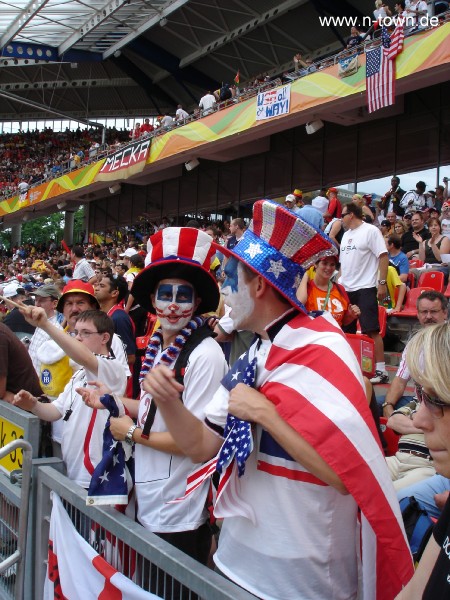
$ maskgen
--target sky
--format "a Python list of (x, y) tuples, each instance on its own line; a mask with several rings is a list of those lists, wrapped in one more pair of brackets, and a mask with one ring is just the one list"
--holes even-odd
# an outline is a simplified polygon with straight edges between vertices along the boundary
[[(431, 169), (404, 174), (399, 173), (397, 174), (400, 179), (401, 188), (407, 191), (415, 188), (415, 184), (419, 181), (424, 181), (427, 185), (427, 191), (434, 190), (436, 185), (437, 168)], [(358, 183), (358, 193), (375, 193), (380, 196), (384, 195), (390, 188), (390, 184), (391, 176), (382, 178)], [(450, 177), (450, 165), (445, 165), (440, 168), (439, 175), (439, 184), (444, 185), (442, 181), (444, 176)]]

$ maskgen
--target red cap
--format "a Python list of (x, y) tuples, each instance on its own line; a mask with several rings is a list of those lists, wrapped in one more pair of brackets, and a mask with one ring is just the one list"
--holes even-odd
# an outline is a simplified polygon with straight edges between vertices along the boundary
[(73, 293), (81, 293), (89, 295), (95, 302), (99, 309), (99, 304), (94, 294), (94, 288), (90, 283), (79, 280), (73, 279), (67, 283), (67, 285), (63, 288), (63, 292), (59, 300), (56, 308), (58, 312), (62, 312), (64, 304), (65, 298), (68, 294)]

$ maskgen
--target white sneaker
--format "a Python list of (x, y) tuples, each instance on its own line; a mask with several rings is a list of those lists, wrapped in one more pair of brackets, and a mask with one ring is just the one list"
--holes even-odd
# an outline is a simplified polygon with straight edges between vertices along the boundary
[(376, 369), (374, 377), (369, 380), (373, 384), (384, 384), (389, 383), (389, 376), (387, 372), (383, 372)]

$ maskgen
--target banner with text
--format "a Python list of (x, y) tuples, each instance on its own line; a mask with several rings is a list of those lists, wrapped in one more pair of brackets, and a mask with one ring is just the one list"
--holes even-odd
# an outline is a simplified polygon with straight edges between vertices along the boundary
[(284, 85), (285, 86), (259, 93), (257, 97), (256, 116), (256, 120), (262, 120), (287, 114), (290, 112), (290, 92), (291, 84)]
[(149, 138), (131, 144), (119, 150), (110, 156), (106, 157), (104, 164), (97, 174), (96, 181), (111, 181), (119, 179), (125, 179), (142, 171), (146, 163), (149, 152), (151, 140)]

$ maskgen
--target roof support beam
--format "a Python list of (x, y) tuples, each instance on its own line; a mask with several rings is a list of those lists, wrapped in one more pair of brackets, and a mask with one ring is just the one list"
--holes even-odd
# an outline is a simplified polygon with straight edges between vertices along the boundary
[(4, 48), (41, 10), (50, 0), (30, 0), (30, 1), (6, 31), (0, 40), (0, 49)]
[(93, 14), (85, 21), (81, 27), (65, 40), (58, 48), (59, 55), (62, 55), (73, 46), (88, 33), (92, 32), (115, 13), (121, 9), (123, 5), (129, 2), (129, 0), (111, 0)]
[[(180, 69), (179, 62), (179, 58), (147, 39), (142, 37), (129, 45), (128, 49), (134, 51), (145, 60), (147, 60), (161, 68), (166, 72), (166, 77), (162, 76), (158, 77), (158, 82), (170, 75), (176, 79), (179, 83), (183, 81), (189, 84), (199, 87), (204, 90), (209, 89), (216, 89), (218, 82), (191, 66), (184, 69)], [(156, 78), (152, 81), (156, 84)]]
[(8, 91), (12, 90), (17, 91), (22, 90), (29, 91), (45, 89), (83, 89), (92, 87), (101, 88), (137, 86), (137, 83), (129, 77), (124, 78), (102, 79), (74, 79), (69, 81), (64, 79), (37, 81), (33, 82), (27, 81), (19, 83), (0, 83), (0, 90)]
[(171, 14), (186, 4), (190, 0), (174, 0), (162, 10), (155, 17), (148, 19), (131, 33), (125, 36), (106, 50), (103, 54), (103, 58), (105, 59), (113, 55), (117, 51), (127, 45), (153, 26), (160, 24), (162, 20), (166, 18)]
[(266, 23), (299, 6), (304, 4), (309, 0), (283, 0), (278, 6), (258, 15), (243, 23), (225, 35), (219, 37), (184, 58), (180, 62), (180, 67), (182, 68), (194, 62), (200, 58), (210, 53), (215, 51), (220, 47), (244, 35)]
[(56, 110), (52, 108), (47, 105), (41, 104), (25, 98), (20, 97), (16, 95), (6, 91), (0, 90), (0, 96), (15, 103), (18, 103), (26, 105), (36, 109), (42, 110), (46, 113), (53, 114), (68, 120), (76, 120), (80, 122), (89, 126), (98, 127), (103, 127), (103, 125), (94, 121), (91, 121), (85, 118), (78, 118), (76, 119), (72, 116), (60, 111)]

